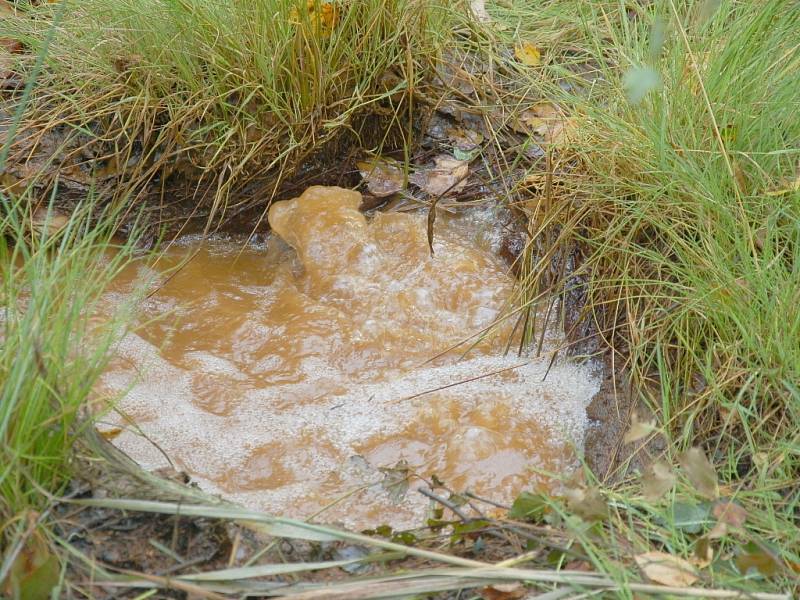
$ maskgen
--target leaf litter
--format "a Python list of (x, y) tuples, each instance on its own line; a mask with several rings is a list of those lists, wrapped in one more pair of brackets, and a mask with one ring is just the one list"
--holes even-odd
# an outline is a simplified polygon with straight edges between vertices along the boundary
[(642, 477), (642, 492), (645, 499), (651, 502), (656, 502), (674, 487), (677, 478), (674, 474), (670, 465), (661, 459), (653, 462), (646, 468)]
[(680, 463), (683, 470), (689, 480), (699, 494), (704, 497), (710, 499), (716, 498), (719, 494), (719, 490), (716, 472), (704, 452), (700, 448), (694, 447), (681, 454), (680, 459)]
[(390, 196), (404, 189), (405, 187), (405, 177), (404, 172), (400, 164), (393, 159), (380, 157), (376, 157), (366, 160), (357, 162), (356, 164), (362, 177), (366, 183), (368, 191), (376, 197), (381, 198)]
[(434, 165), (416, 170), (409, 177), (409, 181), (431, 196), (438, 197), (457, 194), (465, 188), (467, 178), (469, 174), (469, 160), (459, 160), (450, 155), (440, 154), (434, 158)]
[(699, 577), (693, 565), (684, 559), (659, 551), (651, 551), (634, 556), (636, 562), (646, 577), (657, 583), (668, 586), (685, 587), (690, 586), (697, 581)]
[(541, 62), (541, 51), (533, 44), (524, 40), (515, 45), (514, 52), (516, 58), (524, 65), (530, 67), (540, 66)]

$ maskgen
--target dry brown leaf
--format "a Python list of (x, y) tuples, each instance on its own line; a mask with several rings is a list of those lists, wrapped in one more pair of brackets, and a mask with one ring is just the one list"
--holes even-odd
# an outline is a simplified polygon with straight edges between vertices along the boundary
[(482, 133), (460, 127), (453, 127), (446, 132), (449, 139), (454, 145), (462, 150), (467, 151), (474, 149), (484, 141), (484, 137)]
[(118, 427), (114, 427), (107, 429), (99, 430), (99, 434), (106, 440), (110, 441), (113, 440), (121, 434), (124, 430)]
[(653, 502), (657, 501), (675, 485), (676, 477), (672, 471), (671, 466), (664, 461), (658, 460), (648, 465), (644, 472), (642, 479), (642, 489), (643, 495), (648, 501)]
[(479, 589), (481, 596), (484, 600), (518, 600), (524, 597), (527, 591), (524, 585), (520, 583), (509, 583), (507, 584), (497, 584)]
[(657, 430), (656, 424), (654, 420), (645, 422), (639, 420), (638, 414), (634, 412), (631, 417), (631, 425), (623, 439), (624, 444), (631, 443), (639, 440), (649, 435), (654, 431)]
[(566, 117), (564, 113), (556, 106), (548, 102), (539, 102), (520, 114), (519, 120), (523, 126), (523, 129), (515, 128), (521, 133), (533, 133), (547, 143), (562, 144), (569, 141), (576, 126), (575, 120)]
[(651, 580), (662, 585), (682, 587), (690, 586), (699, 579), (693, 565), (684, 559), (662, 552), (652, 551), (635, 556), (635, 561), (645, 575)]
[(754, 569), (766, 576), (771, 576), (777, 573), (781, 568), (780, 560), (769, 552), (761, 549), (742, 554), (736, 557), (735, 562), (737, 567), (742, 574), (746, 574), (750, 569)]
[(680, 463), (689, 480), (701, 496), (711, 499), (718, 497), (718, 485), (716, 473), (714, 468), (709, 461), (702, 449), (694, 447), (681, 454), (680, 459)]
[(10, 38), (0, 38), (0, 48), (1, 48), (12, 54), (20, 54), (24, 51), (24, 47), (22, 43), (18, 40)]
[(541, 52), (535, 45), (529, 42), (520, 42), (515, 45), (514, 52), (517, 59), (524, 65), (533, 67), (541, 64)]
[(448, 194), (454, 194), (463, 190), (466, 184), (466, 180), (468, 175), (469, 161), (460, 161), (449, 155), (440, 155), (434, 158), (435, 166), (418, 170), (409, 176), (409, 180), (430, 195), (436, 197)]
[(708, 535), (708, 539), (717, 539), (723, 537), (727, 534), (729, 527), (739, 528), (743, 527), (747, 517), (747, 512), (741, 505), (728, 501), (721, 501), (714, 504), (712, 508), (712, 515), (718, 520)]
[(747, 520), (747, 512), (742, 506), (731, 501), (720, 501), (715, 504), (712, 509), (712, 515), (719, 521), (724, 522), (732, 526), (741, 528)]
[(404, 174), (402, 169), (396, 161), (379, 157), (375, 157), (365, 161), (360, 161), (356, 163), (362, 177), (366, 181), (368, 191), (378, 197), (384, 197), (389, 196), (400, 191), (404, 188)]

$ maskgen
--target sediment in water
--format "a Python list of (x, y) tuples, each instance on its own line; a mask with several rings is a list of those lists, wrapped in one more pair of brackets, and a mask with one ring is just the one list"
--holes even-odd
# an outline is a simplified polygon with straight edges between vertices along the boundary
[[(504, 355), (511, 326), (503, 323), (469, 349), (447, 350), (495, 322), (506, 308), (515, 282), (498, 253), (500, 241), (492, 208), (438, 218), (433, 257), (429, 252), (424, 214), (378, 214), (368, 220), (358, 210), (360, 194), (337, 188), (311, 188), (299, 198), (273, 206), (269, 220), (276, 234), (264, 245), (242, 246), (239, 239), (185, 240), (167, 253), (156, 270), (167, 268), (189, 255), (194, 256), (144, 307), (140, 327), (125, 338), (97, 393), (124, 395), (118, 404), (130, 421), (114, 442), (148, 469), (165, 465), (164, 453), (207, 490), (273, 513), (364, 527), (386, 522), (398, 528), (423, 523), (427, 499), (412, 490), (434, 474), (454, 489), (467, 489), (506, 502), (523, 489), (551, 483), (547, 472), (562, 473), (571, 467), (586, 430), (586, 406), (600, 385), (597, 367), (560, 361), (550, 366), (550, 354), (530, 359)], [(158, 274), (144, 270), (125, 274), (109, 294), (111, 303), (138, 277)], [(411, 490), (398, 499), (398, 487), (386, 486), (387, 468), (390, 479), (400, 472), (410, 475)], [(547, 336), (546, 351), (557, 347), (561, 337), (555, 329)], [(112, 426), (124, 425), (123, 419), (111, 417)]]

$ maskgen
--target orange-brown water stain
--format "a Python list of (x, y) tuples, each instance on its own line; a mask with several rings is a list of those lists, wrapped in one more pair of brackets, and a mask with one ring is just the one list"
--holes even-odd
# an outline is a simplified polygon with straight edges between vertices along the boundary
[[(275, 234), (265, 245), (242, 245), (242, 240), (186, 241), (168, 250), (154, 267), (132, 266), (109, 292), (109, 298), (122, 297), (137, 278), (147, 277), (162, 284), (158, 292), (142, 304), (140, 326), (125, 339), (101, 383), (103, 394), (124, 394), (118, 405), (162, 449), (206, 488), (247, 505), (290, 516), (343, 522), (354, 528), (387, 521), (400, 527), (424, 521), (426, 500), (412, 489), (434, 474), (452, 486), (506, 502), (523, 488), (550, 484), (543, 472), (562, 472), (573, 462), (572, 444), (580, 445), (585, 425), (584, 407), (596, 390), (597, 380), (591, 368), (557, 363), (549, 370), (549, 357), (533, 360), (502, 356), (511, 324), (478, 342), (464, 361), (457, 352), (429, 360), (496, 321), (515, 285), (498, 253), (489, 213), (437, 217), (434, 257), (429, 252), (424, 214), (380, 213), (368, 220), (358, 210), (360, 195), (336, 188), (312, 188), (299, 199), (275, 204), (268, 215)], [(128, 430), (113, 441), (147, 467), (162, 466), (164, 458), (148, 441)], [(386, 469), (402, 461), (413, 475), (411, 492), (397, 505), (380, 485)]]

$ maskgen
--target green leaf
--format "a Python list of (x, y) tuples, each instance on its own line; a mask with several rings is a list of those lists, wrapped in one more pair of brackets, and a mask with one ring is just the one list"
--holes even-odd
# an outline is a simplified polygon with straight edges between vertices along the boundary
[(410, 532), (405, 531), (396, 533), (392, 536), (391, 541), (398, 543), (401, 543), (405, 545), (411, 546), (416, 544), (418, 540), (417, 536)]
[(522, 492), (515, 500), (511, 508), (508, 513), (508, 517), (512, 519), (527, 520), (536, 521), (541, 519), (548, 510), (549, 505), (547, 497), (538, 493)]
[(674, 527), (687, 533), (696, 534), (701, 532), (704, 527), (710, 523), (710, 518), (711, 504), (704, 502), (699, 504), (679, 502), (675, 502), (671, 507), (671, 522)]

